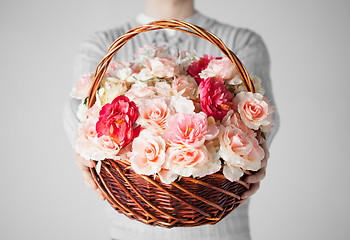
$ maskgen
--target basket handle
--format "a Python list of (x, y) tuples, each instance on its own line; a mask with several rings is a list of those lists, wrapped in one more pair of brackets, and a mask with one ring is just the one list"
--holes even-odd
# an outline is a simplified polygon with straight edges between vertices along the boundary
[(200, 37), (209, 41), (218, 48), (220, 49), (223, 54), (227, 56), (236, 67), (238, 72), (244, 83), (248, 91), (255, 92), (255, 89), (253, 84), (246, 69), (242, 63), (234, 53), (226, 47), (222, 40), (215, 35), (209, 31), (203, 28), (184, 21), (178, 20), (158, 20), (145, 25), (141, 25), (130, 30), (126, 33), (114, 41), (110, 48), (108, 50), (104, 58), (100, 62), (96, 68), (94, 76), (93, 83), (90, 89), (88, 101), (88, 106), (89, 108), (94, 104), (95, 100), (95, 96), (96, 92), (105, 73), (113, 57), (124, 44), (137, 35), (142, 32), (145, 32), (162, 29), (171, 29), (180, 31), (184, 32)]

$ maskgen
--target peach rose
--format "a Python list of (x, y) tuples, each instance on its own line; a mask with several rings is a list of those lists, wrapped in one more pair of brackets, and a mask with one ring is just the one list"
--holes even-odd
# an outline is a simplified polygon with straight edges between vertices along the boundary
[(86, 75), (81, 76), (79, 80), (78, 80), (71, 93), (71, 97), (74, 98), (83, 100), (88, 97), (89, 91), (93, 81), (94, 74), (91, 73)]
[(166, 126), (170, 112), (170, 111), (166, 102), (164, 99), (149, 99), (143, 101), (141, 107), (140, 105), (139, 111), (140, 115), (139, 116), (138, 123), (142, 126), (148, 128), (150, 127), (154, 129), (158, 134), (162, 135)]
[(86, 115), (87, 119), (98, 119), (99, 117), (99, 112), (101, 109), (98, 104), (94, 104), (92, 107), (87, 110)]
[(265, 151), (264, 150), (259, 144), (258, 139), (254, 138), (256, 137), (248, 136), (252, 144), (252, 149), (249, 154), (244, 157), (249, 161), (249, 162), (245, 164), (247, 170), (251, 170), (255, 171), (259, 169), (260, 169), (261, 164), (256, 164), (259, 166), (255, 166), (255, 163), (255, 162), (259, 162), (264, 159), (265, 155)]
[(160, 82), (155, 82), (154, 87), (156, 91), (157, 97), (164, 97), (166, 98), (172, 95), (173, 95), (173, 93), (170, 84), (167, 82), (162, 81)]
[(196, 82), (192, 77), (188, 76), (175, 76), (175, 78), (172, 83), (171, 86), (174, 92), (179, 93), (184, 97), (190, 97), (188, 98), (194, 97), (194, 95), (195, 93), (198, 88), (198, 84)]
[(85, 121), (80, 123), (79, 123), (77, 131), (77, 137), (74, 146), (75, 151), (79, 153), (83, 158), (87, 159), (91, 159), (91, 154), (90, 150), (91, 148), (94, 144), (95, 138), (97, 138), (96, 125), (96, 120), (94, 119), (89, 119)]
[(135, 138), (132, 144), (132, 150), (130, 159), (132, 167), (136, 173), (148, 175), (158, 173), (161, 169), (161, 167), (165, 160), (165, 141), (159, 136), (155, 135), (150, 131), (146, 129), (146, 130), (141, 131), (139, 137)]
[(175, 65), (174, 61), (166, 58), (161, 58), (155, 57), (155, 58), (147, 60), (144, 64), (146, 67), (154, 77), (163, 78), (170, 78), (174, 76), (175, 69)]
[(165, 168), (170, 169), (175, 173), (183, 176), (188, 177), (194, 174), (201, 167), (206, 164), (209, 160), (209, 153), (204, 145), (198, 148), (181, 146), (171, 147), (168, 148), (166, 154), (166, 161), (164, 165)]
[(223, 126), (228, 127), (226, 126), (231, 126), (235, 128), (237, 128), (241, 130), (248, 135), (251, 136), (255, 137), (256, 135), (256, 133), (251, 129), (246, 126), (241, 119), (240, 114), (231, 110), (227, 113), (227, 114), (222, 120), (222, 122)]
[(135, 73), (134, 76), (137, 80), (144, 82), (148, 82), (147, 81), (152, 79), (155, 78), (155, 77), (150, 70), (151, 69), (145, 68), (141, 68), (139, 72)]
[(97, 95), (96, 97), (96, 101), (94, 105), (90, 108), (88, 108), (87, 103), (85, 105), (83, 101), (81, 103), (78, 107), (77, 114), (78, 119), (82, 122), (86, 121), (88, 119), (95, 119), (95, 120), (99, 118), (99, 111), (101, 110), (101, 106), (99, 97)]
[(218, 135), (219, 134), (219, 130), (218, 125), (213, 117), (209, 116), (207, 119), (207, 127), (206, 140), (211, 140), (215, 139)]
[(135, 56), (139, 61), (143, 61), (146, 59), (158, 57), (163, 58), (168, 58), (172, 57), (169, 54), (168, 49), (164, 46), (155, 46), (154, 44), (152, 45), (146, 45), (140, 48), (137, 48), (137, 53)]
[(77, 153), (79, 153), (83, 158), (88, 159), (99, 160), (103, 160), (107, 158), (116, 159), (120, 149), (119, 145), (109, 136), (105, 136), (97, 137), (96, 124), (96, 119), (91, 118), (86, 121), (80, 124), (78, 128), (77, 137), (74, 147)]
[(238, 84), (242, 82), (243, 81), (239, 78), (234, 78), (238, 73), (234, 64), (226, 57), (225, 58), (219, 59), (214, 59), (210, 61), (206, 69), (202, 70), (200, 74), (199, 74), (202, 79), (205, 79), (211, 77), (220, 77), (224, 80), (230, 80), (234, 79), (237, 81), (233, 82), (229, 82), (232, 84)]
[(244, 173), (240, 167), (237, 167), (233, 165), (229, 164), (226, 163), (223, 168), (223, 173), (226, 178), (231, 181), (236, 181), (240, 179), (240, 177), (242, 177)]
[(192, 175), (194, 177), (204, 177), (204, 176), (212, 174), (220, 170), (221, 169), (221, 165), (220, 156), (217, 152), (214, 146), (214, 144), (207, 144), (205, 145), (208, 153), (208, 160), (205, 164), (201, 166), (196, 168)]
[(179, 176), (179, 175), (171, 171), (172, 170), (162, 168), (158, 173), (159, 176), (161, 181), (166, 184), (170, 184), (170, 183), (175, 181)]
[(96, 124), (96, 119), (88, 119), (84, 125), (83, 126), (81, 133), (81, 135), (87, 139), (88, 140), (92, 140), (97, 137)]
[(227, 164), (232, 166), (239, 167), (246, 170), (251, 170), (255, 171), (259, 169), (261, 165), (261, 161), (264, 157), (264, 150), (260, 147), (256, 138), (248, 136), (240, 129), (231, 127), (232, 126), (225, 127), (221, 125), (219, 128), (220, 132), (219, 136), (220, 144), (219, 154), (224, 160)]
[(133, 84), (131, 87), (124, 95), (130, 99), (130, 100), (136, 102), (134, 103), (139, 104), (143, 99), (152, 98), (156, 93), (156, 89), (152, 86), (147, 86), (147, 84), (141, 83), (137, 84)]
[(110, 63), (104, 78), (105, 81), (113, 82), (117, 84), (122, 81), (123, 82), (128, 83), (132, 83), (136, 80), (135, 79), (131, 77), (133, 70), (132, 72), (131, 65), (133, 64), (126, 62), (121, 62), (113, 61)]
[(112, 137), (104, 135), (103, 135), (97, 139), (97, 142), (100, 154), (101, 156), (103, 156), (98, 159), (98, 157), (92, 158), (96, 160), (103, 160), (106, 158), (116, 159), (117, 155), (119, 152), (121, 148), (118, 143), (116, 143)]
[(260, 126), (267, 126), (271, 123), (269, 105), (266, 98), (262, 95), (258, 93), (245, 92), (241, 92), (235, 96), (233, 100), (233, 106), (234, 110), (238, 111), (240, 115), (243, 122), (251, 129), (258, 130)]
[(173, 112), (180, 113), (192, 114), (194, 112), (195, 108), (193, 101), (190, 100), (178, 94), (179, 95), (172, 96), (170, 99), (170, 103)]

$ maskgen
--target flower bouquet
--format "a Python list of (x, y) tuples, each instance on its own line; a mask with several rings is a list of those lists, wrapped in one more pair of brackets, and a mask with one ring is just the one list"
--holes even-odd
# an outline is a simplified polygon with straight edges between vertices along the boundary
[[(211, 56), (198, 56), (193, 52), (179, 51), (172, 56), (165, 47), (146, 46), (140, 49), (132, 62), (123, 62), (111, 61), (113, 46), (117, 48), (126, 43), (118, 39), (101, 62), (95, 74), (84, 75), (77, 83), (71, 96), (82, 100), (77, 114), (79, 119), (75, 149), (83, 158), (94, 160), (95, 167), (90, 170), (96, 182), (112, 206), (118, 211), (132, 218), (148, 224), (166, 227), (183, 226), (195, 226), (219, 221), (241, 203), (240, 195), (250, 186), (239, 179), (244, 175), (259, 169), (265, 152), (259, 143), (271, 124), (271, 109), (266, 98), (259, 78), (255, 76), (246, 79), (247, 75), (238, 59), (234, 62), (229, 58), (215, 58)], [(181, 21), (170, 21), (174, 24), (189, 24)], [(193, 32), (206, 30), (196, 27)], [(167, 21), (167, 28), (174, 28)]]

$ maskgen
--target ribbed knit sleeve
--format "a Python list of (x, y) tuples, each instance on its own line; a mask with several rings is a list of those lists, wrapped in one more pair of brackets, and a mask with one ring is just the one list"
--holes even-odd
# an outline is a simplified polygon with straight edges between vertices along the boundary
[(248, 72), (257, 76), (262, 80), (262, 85), (265, 90), (265, 95), (269, 100), (275, 111), (272, 116), (273, 122), (274, 122), (272, 131), (268, 133), (267, 140), (267, 144), (269, 147), (279, 127), (279, 117), (274, 99), (273, 94), (272, 84), (270, 76), (270, 57), (268, 51), (264, 42), (261, 37), (257, 34), (251, 31), (244, 29), (240, 29), (237, 33), (236, 37), (233, 44), (235, 51), (237, 55), (242, 61)]
[(75, 60), (74, 69), (74, 80), (77, 81), (81, 75), (89, 73), (94, 71), (96, 67), (99, 62), (104, 56), (106, 52), (106, 48), (108, 44), (106, 34), (102, 32), (96, 32), (88, 37), (81, 45)]
[[(113, 42), (117, 38), (123, 34), (123, 29), (119, 28), (115, 28), (107, 31), (102, 31), (96, 32), (88, 36), (82, 43), (79, 49), (75, 60), (74, 69), (74, 77), (73, 84), (75, 84), (82, 75), (94, 72), (97, 66), (100, 61), (105, 55), (109, 47)], [(63, 125), (67, 136), (72, 146), (74, 144), (75, 136), (76, 129), (79, 121), (76, 115), (80, 101), (72, 98), (67, 100), (64, 107), (63, 116)]]

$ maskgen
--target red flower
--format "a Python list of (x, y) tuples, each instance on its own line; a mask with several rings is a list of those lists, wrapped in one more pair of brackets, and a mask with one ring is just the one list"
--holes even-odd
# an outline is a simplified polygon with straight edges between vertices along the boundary
[(139, 135), (140, 130), (140, 126), (134, 127), (134, 123), (138, 117), (138, 109), (135, 103), (131, 101), (125, 96), (118, 96), (110, 103), (105, 104), (102, 108), (99, 114), (99, 119), (96, 125), (96, 130), (98, 134), (98, 138), (104, 135), (112, 137), (115, 142), (122, 148), (129, 144), (133, 139)]
[(215, 120), (220, 120), (226, 115), (228, 111), (232, 109), (232, 94), (226, 87), (222, 78), (209, 78), (202, 80), (199, 86), (200, 102), (203, 112), (209, 116), (213, 116)]
[(204, 55), (203, 59), (202, 57), (198, 62), (192, 62), (191, 65), (188, 66), (187, 73), (194, 78), (199, 85), (202, 80), (199, 75), (199, 72), (200, 74), (202, 70), (206, 69), (209, 63), (213, 58), (211, 54), (209, 58), (208, 55)]

